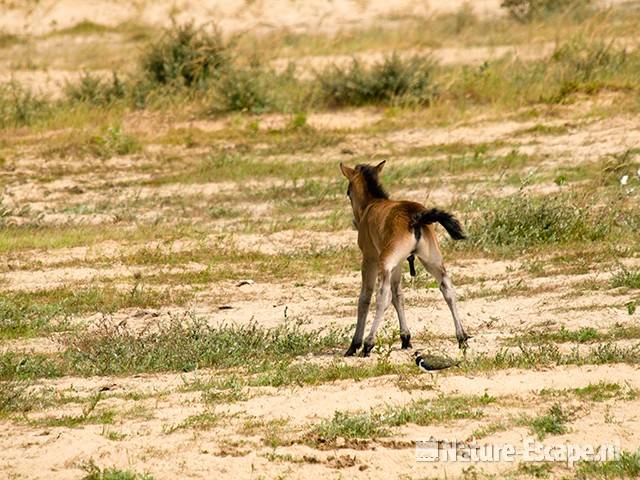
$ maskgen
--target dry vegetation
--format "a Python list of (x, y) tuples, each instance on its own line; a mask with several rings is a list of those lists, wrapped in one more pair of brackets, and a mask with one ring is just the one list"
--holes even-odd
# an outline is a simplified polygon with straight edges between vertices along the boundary
[[(161, 26), (143, 17), (103, 20), (98, 14), (56, 27), (34, 15), (29, 33), (9, 28), (8, 14), (41, 7), (37, 1), (0, 3), (0, 63), (6, 72), (0, 85), (0, 438), (2, 478), (168, 479), (173, 478), (354, 478), (637, 478), (640, 474), (640, 323), (640, 96), (639, 3), (625, 2), (608, 7), (584, 0), (508, 0), (479, 13), (468, 3), (449, 11), (374, 10), (370, 2), (334, 2), (367, 21), (338, 23), (334, 29), (308, 27), (312, 13), (295, 10), (305, 28), (259, 23), (272, 14), (250, 1), (203, 24), (190, 22), (186, 9)], [(397, 323), (391, 310), (372, 358), (342, 358), (353, 330), (359, 279), (359, 254), (338, 162), (352, 164), (388, 158), (383, 180), (393, 195), (450, 209), (463, 219), (470, 239), (456, 244), (441, 239), (467, 328), (473, 336), (466, 362), (433, 378), (422, 374), (399, 346)], [(413, 440), (430, 438), (478, 443), (519, 443), (527, 436), (557, 443), (621, 442), (622, 458), (604, 463), (417, 464)], [(421, 270), (416, 279), (404, 278), (408, 319), (418, 349), (457, 355), (450, 315), (432, 279)], [(244, 32), (231, 26), (250, 17), (256, 25)]]

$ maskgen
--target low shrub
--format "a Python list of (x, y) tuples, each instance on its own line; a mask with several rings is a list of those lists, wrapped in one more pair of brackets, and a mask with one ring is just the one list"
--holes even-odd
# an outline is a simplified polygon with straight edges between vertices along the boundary
[(365, 66), (355, 58), (348, 67), (333, 66), (315, 75), (319, 83), (320, 95), (323, 102), (332, 107), (351, 106), (380, 103), (385, 104), (424, 105), (429, 104), (436, 95), (433, 79), (435, 63), (429, 56), (416, 56), (405, 59), (395, 53), (370, 66)]

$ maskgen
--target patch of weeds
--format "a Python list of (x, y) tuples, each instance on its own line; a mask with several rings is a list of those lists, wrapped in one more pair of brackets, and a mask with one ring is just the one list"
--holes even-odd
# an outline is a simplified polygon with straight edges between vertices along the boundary
[(620, 268), (613, 276), (611, 280), (611, 285), (615, 288), (624, 287), (634, 289), (640, 289), (640, 271), (629, 271), (625, 266), (620, 266)]
[(291, 431), (288, 418), (279, 418), (267, 420), (256, 417), (249, 417), (242, 425), (239, 433), (244, 436), (254, 436), (261, 435), (263, 443), (267, 446), (274, 449), (280, 446), (286, 445), (291, 443), (287, 438)]
[(32, 399), (28, 391), (29, 384), (23, 381), (17, 380), (12, 380), (8, 381), (0, 381), (0, 418), (10, 413), (17, 412), (24, 412), (30, 410), (32, 403)]
[(348, 438), (367, 439), (390, 435), (391, 431), (386, 426), (380, 415), (373, 412), (364, 412), (352, 413), (340, 411), (336, 411), (330, 420), (325, 420), (312, 429), (312, 435), (322, 442), (330, 442), (335, 440), (339, 437)]
[(235, 374), (222, 377), (205, 382), (198, 380), (185, 386), (183, 390), (188, 391), (198, 390), (202, 391), (202, 398), (204, 402), (211, 404), (231, 403), (249, 399), (248, 394), (244, 391), (248, 381)]
[(116, 431), (111, 429), (112, 428), (106, 428), (106, 426), (104, 426), (102, 432), (102, 436), (103, 436), (109, 440), (114, 441), (121, 441), (127, 438), (127, 435), (121, 432)]
[(523, 343), (543, 344), (544, 343), (562, 343), (566, 342), (587, 343), (614, 337), (609, 336), (609, 332), (599, 332), (592, 327), (582, 327), (577, 330), (570, 330), (563, 326), (558, 331), (552, 331), (548, 329), (541, 331), (532, 331), (525, 334), (512, 337), (506, 340), (506, 344), (516, 345)]
[(101, 158), (109, 158), (115, 155), (127, 155), (137, 153), (141, 151), (142, 147), (137, 138), (132, 135), (126, 133), (120, 125), (109, 126), (104, 133), (92, 138), (89, 147), (90, 152)]
[(57, 377), (63, 375), (64, 370), (60, 360), (49, 355), (34, 353), (26, 354), (7, 351), (0, 354), (0, 380), (17, 380), (37, 378), (46, 378)]
[(527, 425), (533, 433), (537, 436), (539, 440), (543, 440), (548, 434), (562, 434), (567, 432), (566, 423), (570, 420), (571, 416), (562, 406), (560, 403), (555, 403), (550, 408), (546, 414), (533, 418), (525, 419), (522, 421), (523, 425)]
[(597, 174), (600, 185), (622, 185), (623, 178), (626, 176), (626, 180), (625, 185), (629, 185), (635, 182), (639, 175), (640, 163), (636, 160), (640, 154), (640, 148), (630, 148), (618, 153), (608, 155), (604, 157), (598, 165), (599, 171)]
[(615, 383), (601, 381), (595, 384), (590, 384), (585, 387), (581, 387), (573, 389), (564, 389), (560, 390), (552, 389), (542, 389), (539, 394), (546, 397), (557, 397), (566, 398), (568, 394), (572, 394), (581, 400), (596, 402), (602, 402), (613, 398), (621, 400), (632, 400), (636, 398), (639, 392), (627, 385), (625, 386)]
[(635, 479), (640, 477), (640, 449), (634, 453), (628, 452), (622, 452), (619, 458), (603, 462), (581, 462), (578, 466), (575, 478), (579, 480), (600, 479)]
[(535, 478), (548, 478), (553, 471), (556, 466), (553, 462), (523, 462), (518, 465), (517, 471), (516, 469), (517, 474)]
[(48, 102), (42, 98), (38, 97), (15, 82), (5, 84), (0, 84), (0, 129), (30, 125), (38, 120), (43, 118), (50, 113), (50, 106)]
[(133, 472), (129, 470), (123, 470), (116, 468), (100, 468), (92, 460), (80, 466), (85, 471), (86, 475), (81, 480), (154, 480), (153, 476), (146, 474), (141, 474)]
[[(69, 328), (62, 305), (57, 303), (39, 302), (33, 298), (31, 293), (16, 292), (0, 294), (0, 338), (11, 339), (25, 337), (32, 337), (53, 331), (60, 331)], [(59, 319), (56, 323), (52, 323), (52, 319)]]
[(317, 75), (322, 99), (327, 105), (335, 107), (350, 106), (358, 106), (368, 104), (380, 104), (425, 105), (430, 103), (436, 95), (433, 79), (433, 75), (435, 63), (430, 57), (422, 56), (416, 56), (405, 59), (394, 53), (383, 60), (370, 66), (364, 66), (355, 58), (349, 67), (334, 66), (325, 70)]
[(471, 435), (472, 438), (477, 440), (478, 439), (484, 438), (498, 432), (506, 431), (511, 427), (503, 422), (493, 422), (489, 424), (479, 428), (473, 431)]
[(479, 407), (492, 403), (495, 399), (486, 394), (482, 396), (462, 396), (458, 397), (442, 396), (432, 400), (416, 400), (402, 406), (387, 406), (379, 410), (372, 409), (368, 412), (351, 412), (335, 411), (333, 418), (323, 421), (310, 430), (309, 437), (316, 442), (325, 443), (331, 443), (339, 437), (353, 439), (369, 439), (386, 436), (393, 432), (389, 429), (410, 423), (423, 426), (461, 419), (480, 418), (483, 414)]
[(97, 106), (106, 106), (111, 104), (116, 101), (124, 98), (126, 93), (125, 89), (125, 85), (114, 71), (110, 82), (98, 76), (85, 72), (76, 83), (67, 82), (65, 88), (65, 94), (70, 101), (75, 102), (86, 103)]
[(135, 332), (122, 325), (103, 324), (96, 330), (76, 333), (65, 340), (66, 348), (64, 356), (67, 367), (70, 371), (85, 375), (121, 374), (160, 371), (189, 371), (199, 368), (212, 367), (216, 368), (245, 367), (250, 371), (260, 371), (277, 360), (282, 361), (310, 353), (319, 353), (345, 344), (347, 335), (344, 331), (320, 329), (316, 330), (303, 330), (299, 323), (287, 322), (273, 329), (262, 328), (255, 323), (244, 325), (226, 325), (215, 327), (195, 318), (173, 318), (168, 322), (158, 325), (154, 331)]
[(616, 383), (602, 382), (602, 381), (596, 384), (589, 384), (588, 386), (574, 389), (574, 393), (580, 398), (584, 400), (595, 401), (599, 402), (614, 398), (629, 400), (633, 399), (637, 397), (637, 391), (629, 387), (627, 389)]
[(30, 421), (31, 425), (50, 427), (62, 427), (73, 428), (81, 425), (92, 424), (110, 424), (114, 422), (115, 415), (115, 411), (109, 409), (98, 413), (94, 413), (97, 406), (102, 397), (101, 392), (92, 396), (80, 415), (64, 415), (60, 417), (47, 417), (35, 419)]
[(209, 430), (219, 425), (222, 419), (222, 415), (210, 411), (206, 411), (201, 413), (189, 416), (184, 421), (177, 425), (172, 426), (169, 428), (165, 429), (165, 433), (169, 434), (179, 430), (191, 429), (192, 430)]
[(596, 214), (587, 207), (580, 205), (576, 200), (564, 195), (550, 195), (543, 197), (532, 197), (521, 193), (509, 197), (481, 202), (476, 206), (482, 213), (480, 219), (472, 223), (468, 229), (469, 245), (486, 250), (490, 250), (502, 247), (515, 247), (519, 248), (576, 241), (592, 241), (604, 238), (611, 229), (613, 219), (594, 218)]
[(277, 387), (291, 385), (317, 385), (323, 383), (346, 379), (359, 381), (368, 378), (396, 374), (408, 374), (416, 371), (404, 365), (396, 364), (386, 361), (381, 361), (371, 364), (352, 364), (340, 361), (335, 361), (327, 365), (310, 364), (306, 363), (294, 364), (280, 363), (273, 368), (258, 375), (251, 383), (256, 386), (268, 386)]
[(175, 302), (180, 305), (187, 299), (181, 294), (173, 295), (169, 292), (158, 291), (145, 287), (141, 282), (134, 279), (134, 283), (129, 290), (120, 290), (108, 285), (102, 286), (89, 286), (84, 288), (61, 287), (48, 290), (40, 290), (36, 292), (10, 294), (4, 297), (10, 302), (11, 309), (29, 313), (34, 312), (67, 319), (78, 314), (99, 312), (104, 314), (108, 314), (122, 309), (135, 307), (144, 308), (155, 308)]
[(493, 355), (481, 354), (470, 360), (461, 364), (460, 368), (469, 372), (511, 368), (537, 368), (542, 366), (604, 364), (611, 363), (626, 363), (634, 365), (640, 363), (640, 344), (623, 347), (610, 343), (603, 343), (592, 347), (587, 351), (581, 353), (578, 348), (574, 348), (570, 353), (564, 354), (559, 350), (558, 346), (552, 343), (547, 343), (531, 346), (520, 343), (517, 350), (503, 349)]

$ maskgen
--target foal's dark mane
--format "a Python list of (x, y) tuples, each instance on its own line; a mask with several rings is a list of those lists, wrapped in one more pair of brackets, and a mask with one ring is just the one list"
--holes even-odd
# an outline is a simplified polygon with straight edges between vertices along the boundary
[(364, 164), (360, 164), (356, 166), (356, 171), (360, 172), (370, 195), (376, 199), (388, 199), (389, 195), (379, 181), (377, 172), (375, 168), (369, 165)]

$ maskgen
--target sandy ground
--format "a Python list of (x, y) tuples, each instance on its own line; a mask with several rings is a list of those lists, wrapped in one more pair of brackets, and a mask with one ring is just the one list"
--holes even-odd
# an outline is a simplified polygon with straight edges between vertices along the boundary
[[(640, 389), (640, 368), (625, 363), (583, 366), (540, 367), (469, 373), (455, 367), (434, 377), (385, 375), (359, 381), (344, 380), (314, 385), (243, 387), (240, 401), (205, 402), (195, 382), (226, 378), (231, 373), (208, 369), (128, 376), (70, 377), (36, 380), (33, 390), (72, 399), (0, 420), (0, 477), (15, 479), (79, 479), (86, 463), (150, 473), (157, 480), (181, 478), (444, 478), (473, 478), (474, 471), (503, 476), (515, 470), (516, 463), (416, 463), (415, 440), (428, 439), (474, 445), (511, 443), (519, 445), (533, 434), (519, 419), (544, 413), (554, 401), (541, 391), (573, 389), (603, 382), (616, 383), (627, 393)], [(33, 293), (59, 288), (80, 289), (87, 286), (131, 288), (132, 278), (204, 272), (211, 266), (201, 251), (224, 248), (248, 257), (303, 256), (355, 248), (357, 233), (345, 223), (335, 229), (319, 222), (334, 214), (341, 222), (348, 217), (348, 202), (341, 192), (339, 205), (310, 204), (304, 212), (266, 195), (271, 189), (291, 186), (292, 181), (279, 178), (156, 184), (150, 181), (172, 172), (173, 164), (162, 164), (161, 154), (180, 159), (179, 169), (210, 146), (190, 149), (148, 144), (141, 154), (103, 159), (43, 158), (31, 139), (43, 143), (60, 132), (22, 132), (18, 149), (0, 163), (2, 224), (100, 228), (103, 235), (81, 245), (4, 250), (0, 254), (0, 288), (3, 294)], [(308, 114), (307, 123), (318, 130), (338, 132), (345, 138), (341, 143), (304, 154), (267, 156), (265, 161), (350, 162), (353, 157), (390, 158), (396, 165), (411, 166), (422, 160), (409, 155), (411, 149), (497, 143), (496, 155), (516, 150), (539, 158), (538, 164), (519, 173), (551, 173), (557, 168), (587, 165), (640, 144), (638, 115), (582, 116), (589, 106), (579, 102), (558, 108), (542, 120), (545, 126), (565, 129), (555, 134), (531, 133), (541, 118), (482, 116), (445, 126), (412, 126), (376, 130), (386, 113), (372, 108)], [(582, 255), (589, 268), (578, 273), (531, 268), (534, 258), (469, 258), (444, 251), (448, 270), (457, 286), (463, 323), (472, 334), (470, 358), (516, 348), (509, 340), (527, 331), (545, 332), (588, 327), (601, 331), (638, 325), (623, 306), (638, 293), (608, 287), (615, 268)], [(171, 13), (177, 20), (218, 21), (227, 32), (287, 28), (298, 31), (334, 31), (390, 20), (396, 15), (421, 15), (458, 10), (463, 2), (319, 1), (227, 1), (137, 2), (45, 0), (4, 2), (0, 6), (0, 32), (44, 34), (89, 19), (113, 27), (129, 20), (167, 26)], [(96, 311), (74, 316), (70, 322), (75, 329), (120, 322), (138, 332), (189, 312), (213, 325), (258, 323), (265, 327), (278, 327), (288, 318), (304, 319), (304, 328), (353, 326), (361, 274), (348, 270), (338, 274), (278, 279), (260, 278), (222, 279), (202, 285), (155, 284), (152, 288), (194, 293), (187, 305), (121, 309), (108, 316)], [(498, 399), (477, 418), (445, 421), (426, 426), (402, 425), (388, 437), (359, 441), (340, 438), (332, 445), (316, 445), (306, 436), (312, 427), (341, 409), (350, 411), (399, 407), (411, 401), (486, 394)], [(546, 438), (554, 444), (597, 444), (616, 441), (623, 450), (634, 451), (640, 444), (640, 401), (635, 395), (587, 403), (567, 392), (559, 398), (573, 414), (567, 432)], [(500, 172), (473, 172), (421, 180), (394, 190), (394, 196), (445, 206), (478, 195), (505, 196), (519, 190), (542, 196), (571, 188), (547, 180), (523, 187), (500, 182)], [(458, 356), (450, 313), (437, 288), (425, 288), (405, 275), (406, 309), (416, 348)], [(510, 53), (529, 59), (547, 52), (548, 46), (442, 49), (433, 52), (444, 63), (470, 63)], [(125, 128), (152, 131), (188, 129), (214, 133), (233, 128), (235, 119), (145, 122), (133, 114)], [(197, 235), (157, 240), (136, 238), (136, 227), (169, 217), (188, 217), (198, 229)], [(1, 341), (0, 352), (57, 353), (63, 348), (66, 332), (44, 336)], [(45, 426), (40, 420), (81, 414), (92, 396), (103, 391), (95, 413), (116, 411), (112, 424), (88, 422), (75, 426)], [(53, 92), (80, 71), (52, 69), (44, 73), (19, 71), (0, 75)], [(380, 357), (342, 359), (340, 350), (297, 360), (302, 363), (326, 365), (343, 361), (354, 366), (374, 364)], [(126, 259), (146, 253), (185, 255), (186, 260), (175, 265), (133, 264)], [(265, 114), (258, 119), (261, 130), (285, 129), (291, 116)], [(179, 427), (186, 420), (205, 411), (221, 418), (208, 428)], [(474, 1), (473, 10), (482, 15), (497, 15), (499, 0)], [(349, 59), (345, 57), (314, 57), (299, 60), (309, 69)], [(412, 365), (412, 357), (393, 346), (390, 362)], [(581, 353), (600, 344), (558, 343), (563, 354), (577, 347)], [(220, 218), (205, 213), (218, 203), (237, 212)], [(614, 267), (639, 268), (640, 259), (622, 256)], [(248, 191), (265, 192), (265, 200), (247, 201), (244, 197)], [(382, 328), (393, 329), (398, 321), (390, 310)], [(637, 339), (617, 339), (612, 343), (625, 348), (637, 344)], [(557, 467), (552, 478), (573, 474), (572, 469)], [(109, 239), (111, 227), (125, 230), (117, 240)], [(293, 219), (308, 222), (302, 226), (286, 223)], [(447, 159), (447, 154), (433, 154), (433, 160)], [(276, 220), (286, 227), (268, 228)], [(604, 106), (616, 99), (599, 98)], [(509, 424), (492, 432), (490, 426)], [(281, 444), (269, 445), (275, 435)]]
[[(391, 3), (379, 0), (363, 2), (356, 0), (343, 0), (328, 2), (317, 0), (298, 2), (287, 0), (246, 2), (239, 0), (226, 1), (218, 0), (173, 2), (169, 1), (149, 1), (129, 2), (107, 1), (48, 0), (34, 3), (26, 0), (7, 2), (0, 6), (0, 28), (10, 33), (44, 33), (57, 29), (70, 27), (85, 19), (93, 19), (102, 25), (115, 26), (133, 19), (145, 23), (164, 26), (170, 25), (172, 17), (179, 22), (194, 21), (198, 24), (217, 21), (225, 31), (237, 31), (261, 29), (286, 28), (293, 30), (322, 30), (331, 32), (357, 25), (361, 26), (400, 12), (404, 15), (419, 15), (457, 11), (464, 2), (460, 0), (447, 2), (435, 1), (418, 2), (402, 1)], [(480, 14), (492, 14), (498, 12), (500, 2), (496, 0), (479, 0), (474, 3), (474, 10)]]

